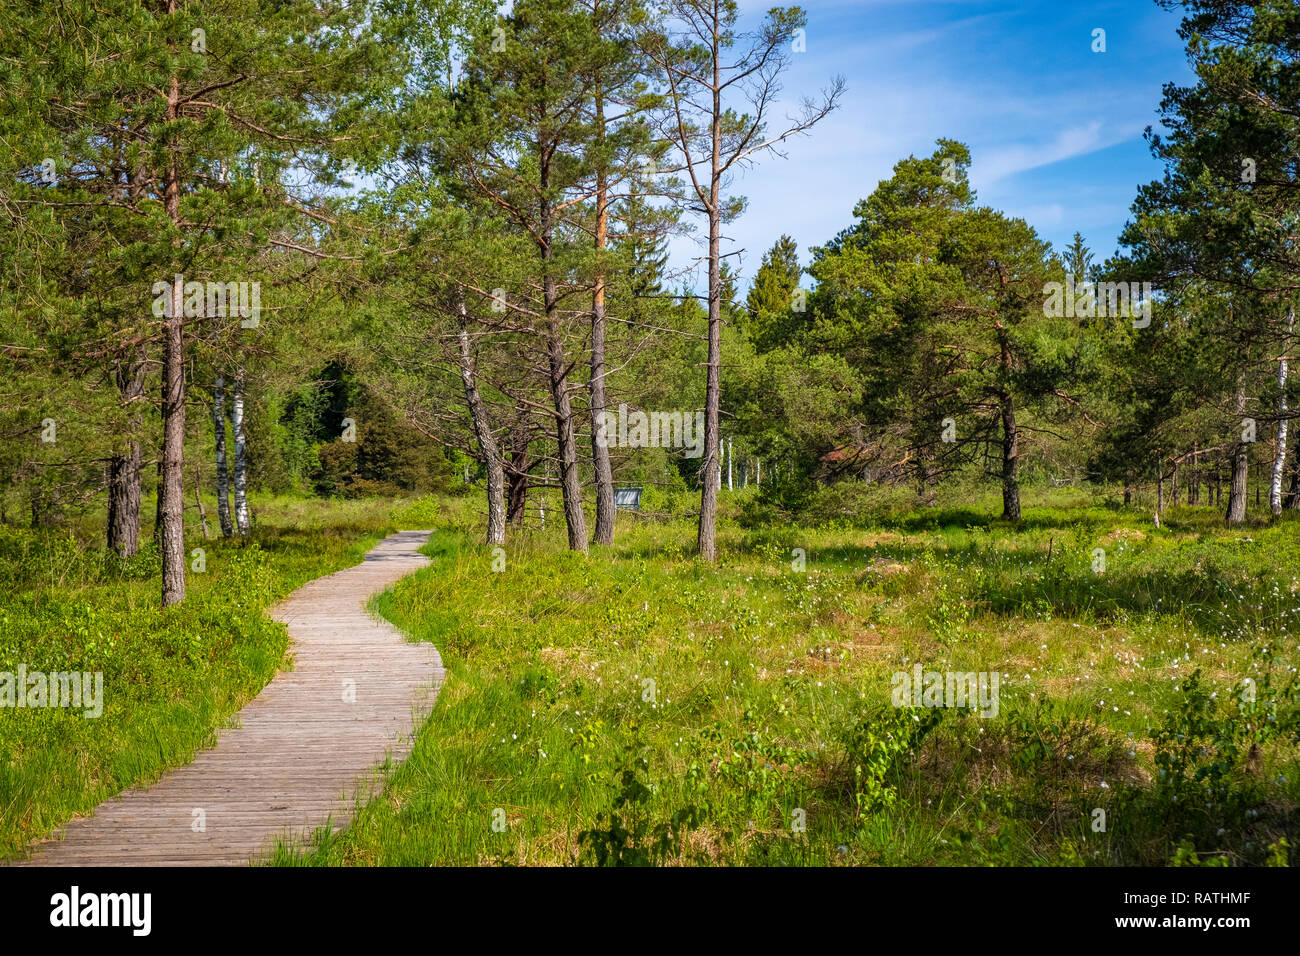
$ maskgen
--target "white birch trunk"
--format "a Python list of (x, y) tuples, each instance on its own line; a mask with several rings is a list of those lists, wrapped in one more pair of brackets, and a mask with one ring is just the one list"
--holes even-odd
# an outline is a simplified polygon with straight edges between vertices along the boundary
[(250, 522), (247, 498), (247, 467), (246, 438), (244, 430), (244, 397), (241, 380), (237, 377), (234, 382), (232, 401), (232, 423), (235, 448), (234, 501), (235, 522), (240, 536), (248, 536), (250, 529)]
[(1287, 325), (1287, 338), (1283, 352), (1278, 361), (1278, 402), (1279, 416), (1276, 433), (1276, 447), (1272, 470), (1270, 488), (1270, 509), (1274, 517), (1280, 516), (1282, 511), (1282, 486), (1287, 454), (1288, 420), (1286, 416), (1288, 411), (1286, 392), (1288, 373), (1287, 350), (1290, 346), (1291, 333), (1294, 327), (1294, 310), (1288, 312)]
[(223, 537), (229, 537), (233, 535), (229, 498), (229, 484), (226, 447), (226, 434), (224, 404), (224, 376), (218, 375), (215, 379), (213, 405), (213, 418), (215, 442), (217, 504), (219, 523)]

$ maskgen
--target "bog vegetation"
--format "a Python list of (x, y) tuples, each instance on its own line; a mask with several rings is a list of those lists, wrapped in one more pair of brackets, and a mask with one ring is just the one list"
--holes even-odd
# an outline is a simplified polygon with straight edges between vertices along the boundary
[[(106, 796), (185, 760), (286, 661), (284, 632), (261, 612), (295, 585), (352, 561), (391, 527), (434, 527), (433, 564), (378, 601), (377, 610), (441, 649), (453, 674), (414, 754), (344, 834), (277, 853), (280, 862), (1281, 863), (1297, 839), (1296, 543), (1300, 482), (1295, 316), (1300, 9), (1285, 1), (1175, 0), (1196, 82), (1166, 88), (1149, 141), (1163, 175), (1137, 189), (1118, 255), (1098, 262), (1083, 236), (1056, 250), (1027, 223), (982, 204), (970, 184), (967, 145), (942, 137), (844, 207), (846, 227), (806, 255), (781, 235), (747, 276), (727, 248), (724, 226), (745, 211), (734, 180), (841, 107), (836, 76), (788, 110), (780, 86), (811, 25), (798, 7), (743, 18), (730, 0), (516, 0), (507, 15), (482, 0), (288, 3), (116, 0), (61, 17), (39, 2), (8, 3), (0, 17), (0, 669), (104, 671), (106, 715), (92, 722), (57, 711), (0, 711), (0, 850), (8, 854)], [(999, 714), (891, 705), (891, 676), (914, 667), (1000, 675)], [(698, 273), (674, 268), (668, 242), (693, 229), (703, 252)], [(641, 489), (639, 512), (616, 511), (618, 488)]]

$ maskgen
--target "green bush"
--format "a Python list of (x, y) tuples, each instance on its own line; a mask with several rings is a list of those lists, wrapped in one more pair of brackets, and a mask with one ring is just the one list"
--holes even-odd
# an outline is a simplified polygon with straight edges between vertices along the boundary
[(897, 779), (900, 772), (915, 760), (924, 741), (942, 722), (945, 712), (939, 708), (904, 708), (884, 707), (872, 711), (857, 720), (841, 733), (840, 740), (844, 754), (844, 767), (851, 781), (856, 815), (869, 814), (893, 805), (897, 796)]
[(680, 852), (683, 838), (701, 823), (699, 811), (693, 806), (682, 808), (665, 819), (657, 819), (650, 805), (654, 792), (641, 778), (648, 769), (648, 760), (639, 756), (616, 769), (617, 791), (610, 806), (599, 817), (597, 826), (580, 832), (578, 839), (581, 849), (580, 864), (602, 866), (660, 866)]

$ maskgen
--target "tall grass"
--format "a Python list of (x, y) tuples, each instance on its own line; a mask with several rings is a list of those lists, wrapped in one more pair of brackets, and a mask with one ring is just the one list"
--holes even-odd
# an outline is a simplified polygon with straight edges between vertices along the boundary
[(135, 557), (124, 561), (101, 547), (94, 523), (55, 533), (0, 527), (0, 672), (82, 671), (103, 673), (103, 714), (96, 719), (72, 709), (0, 709), (0, 854), (13, 857), (28, 843), (130, 785), (150, 782), (166, 769), (190, 761), (197, 750), (212, 743), (217, 730), (287, 663), (287, 631), (263, 614), (270, 605), (310, 579), (356, 563), (392, 525), (389, 502), (318, 502), (290, 499), (254, 499), (257, 523), (250, 540), (204, 540), (196, 529), (187, 536), (187, 549), (203, 548), (205, 571), (188, 573), (186, 602), (166, 610), (159, 608), (159, 556), (150, 540)]
[[(1139, 517), (1077, 500), (1030, 508), (1016, 528), (960, 508), (823, 522), (818, 528), (723, 526), (717, 567), (691, 560), (692, 523), (621, 516), (617, 545), (584, 558), (564, 551), (561, 527), (533, 528), (510, 541), (503, 572), (463, 520), (437, 534), (428, 548), (435, 562), (376, 601), (379, 610), (413, 637), (439, 645), (450, 676), (411, 756), (346, 831), (314, 847), (279, 848), (278, 863), (399, 865), (624, 863), (789, 864), (1169, 863), (1178, 858), (1254, 863), (1276, 860), (1300, 830), (1295, 714), (1297, 522), (1226, 532), (1208, 511), (1178, 509), (1158, 532)], [(946, 710), (922, 715), (890, 706), (891, 676), (920, 662), (928, 670), (998, 672), (1002, 677), (997, 718)], [(1185, 769), (1189, 779), (1222, 756), (1232, 765), (1223, 783), (1241, 798), (1232, 814), (1180, 805), (1158, 779), (1170, 742), (1198, 733), (1200, 743)], [(1212, 716), (1195, 732), (1181, 708), (1193, 671), (1214, 696)], [(1260, 688), (1254, 711), (1235, 705), (1247, 676)], [(936, 719), (923, 735), (911, 732), (921, 717)], [(1105, 571), (1093, 570), (1096, 548), (1106, 551)], [(1229, 747), (1243, 733), (1250, 746)]]

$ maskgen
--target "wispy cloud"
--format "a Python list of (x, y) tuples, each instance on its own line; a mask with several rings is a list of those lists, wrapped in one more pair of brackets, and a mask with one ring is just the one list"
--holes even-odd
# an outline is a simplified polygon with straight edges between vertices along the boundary
[[(786, 107), (792, 111), (799, 96), (817, 92), (833, 75), (843, 75), (849, 87), (841, 107), (808, 136), (786, 144), (787, 159), (765, 158), (735, 178), (734, 188), (750, 200), (746, 214), (727, 228), (726, 252), (744, 248), (743, 279), (751, 277), (764, 251), (784, 232), (796, 238), (806, 263), (808, 247), (823, 244), (852, 221), (852, 209), (907, 155), (930, 155), (938, 137), (959, 139), (972, 149), (971, 179), (982, 201), (1024, 219), (1058, 247), (1078, 228), (1102, 256), (1110, 253), (1138, 184), (1157, 177), (1160, 170), (1139, 139), (1145, 126), (1156, 122), (1162, 82), (1187, 76), (1176, 16), (1132, 0), (1101, 0), (1084, 11), (1069, 3), (1046, 4), (1038, 0), (809, 0), (807, 52), (795, 55), (784, 83)], [(682, 266), (701, 253), (693, 241), (674, 241), (673, 258)], [(1093, 54), (1090, 49), (1092, 27), (1107, 26), (1109, 53)], [(745, 3), (746, 16), (760, 16), (768, 3)]]
[(1016, 174), (1098, 151), (1139, 136), (1145, 124), (1131, 122), (1108, 125), (1100, 119), (1059, 130), (1049, 141), (1030, 144), (1009, 144), (987, 150), (973, 162), (972, 178), (978, 184), (991, 184)]

